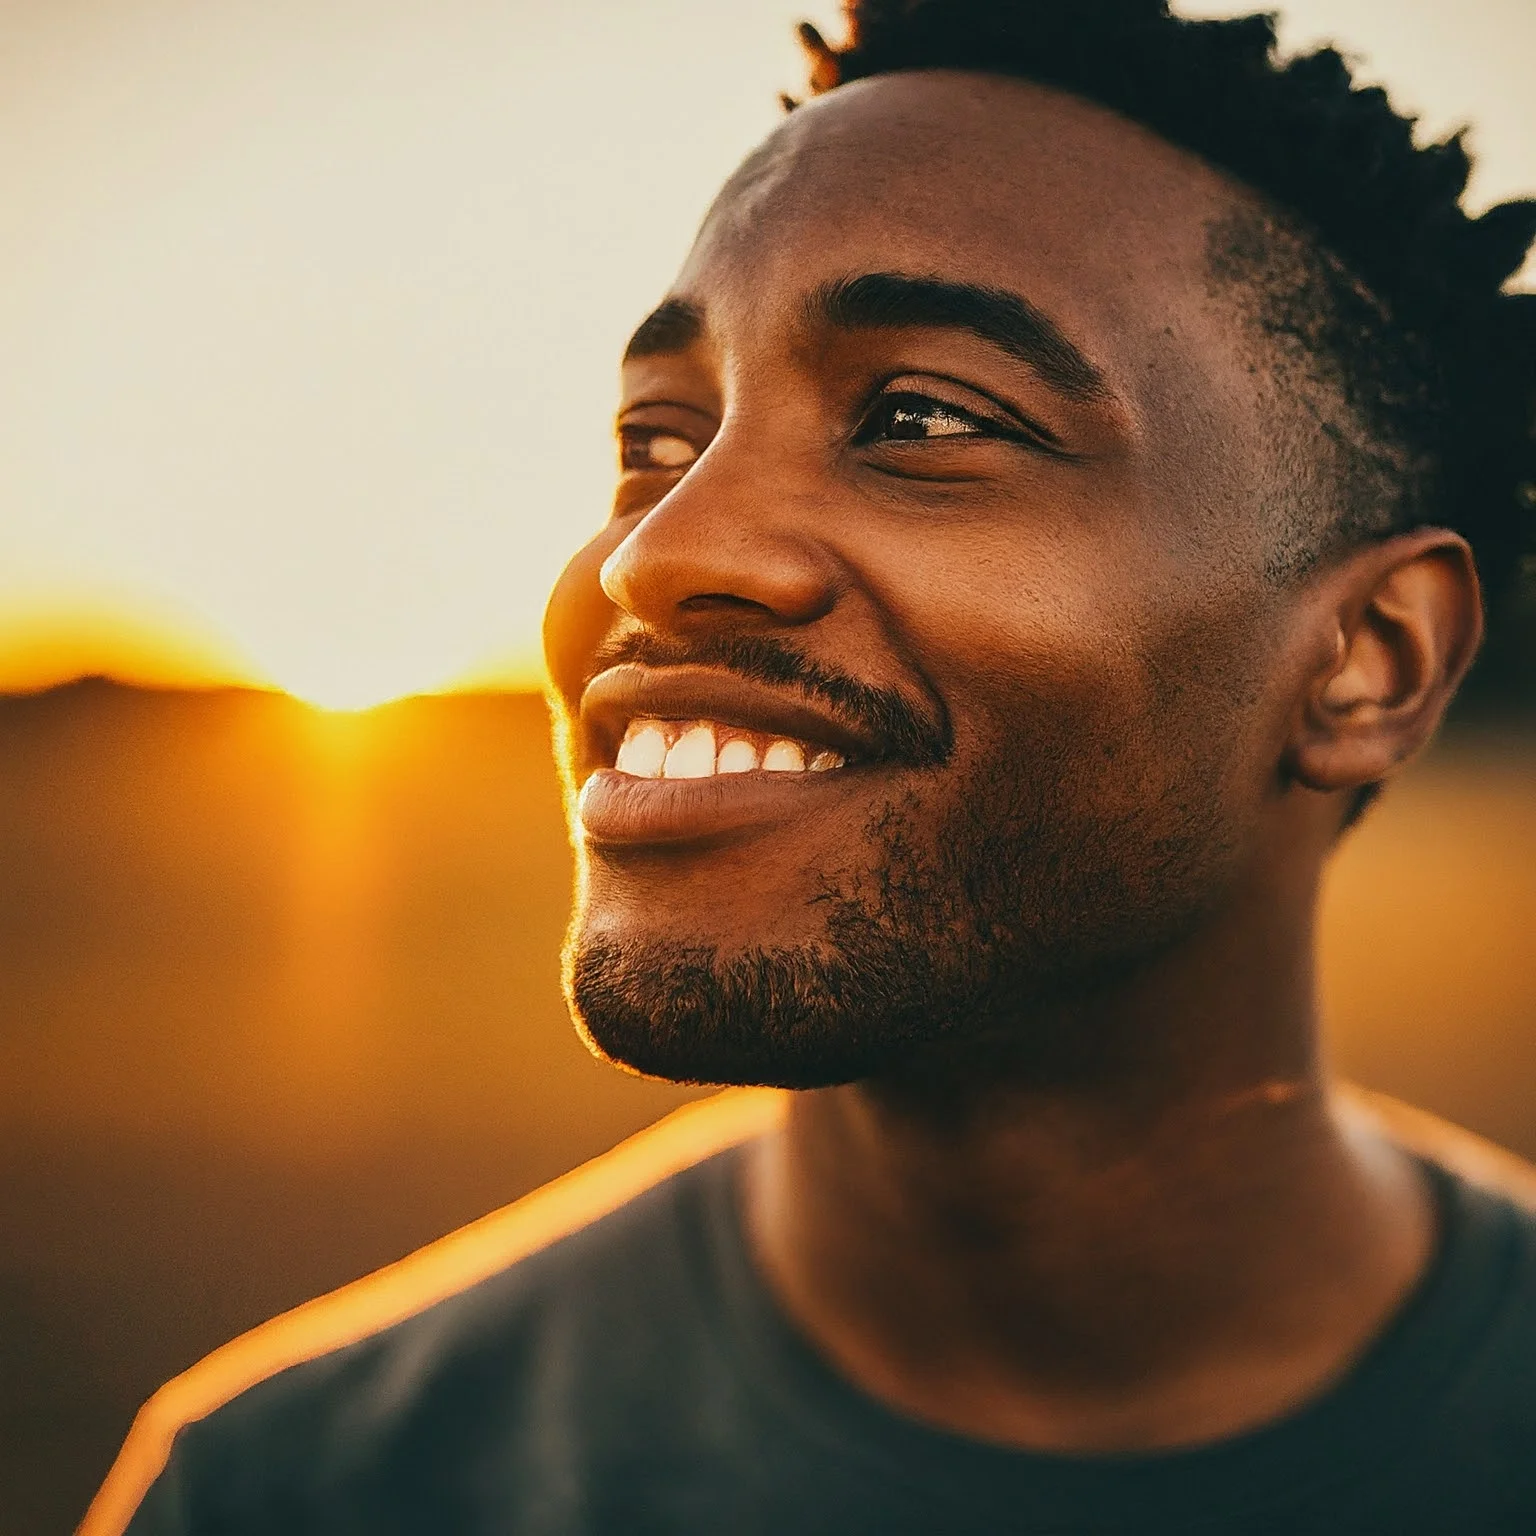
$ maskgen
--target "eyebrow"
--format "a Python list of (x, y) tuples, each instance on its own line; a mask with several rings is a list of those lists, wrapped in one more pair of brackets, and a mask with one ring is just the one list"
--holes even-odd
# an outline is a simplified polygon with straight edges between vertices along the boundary
[(845, 330), (923, 327), (964, 331), (1030, 365), (1048, 385), (1074, 400), (1103, 399), (1110, 393), (1101, 372), (1042, 311), (1014, 292), (980, 285), (886, 272), (874, 272), (836, 280), (821, 286), (806, 302), (810, 319)]
[(694, 343), (704, 331), (704, 316), (699, 308), (685, 300), (673, 298), (665, 301), (644, 320), (633, 334), (623, 354), (623, 361), (628, 362), (652, 356), (682, 352)]
[[(837, 279), (820, 286), (806, 301), (808, 319), (843, 330), (925, 327), (965, 331), (1030, 365), (1045, 382), (1073, 400), (1105, 399), (1110, 393), (1101, 372), (1061, 331), (1052, 320), (1023, 297), (1010, 291), (976, 284), (887, 272), (875, 272)], [(706, 320), (700, 307), (686, 300), (672, 297), (661, 304), (639, 325), (624, 351), (624, 362), (685, 351), (702, 336)]]

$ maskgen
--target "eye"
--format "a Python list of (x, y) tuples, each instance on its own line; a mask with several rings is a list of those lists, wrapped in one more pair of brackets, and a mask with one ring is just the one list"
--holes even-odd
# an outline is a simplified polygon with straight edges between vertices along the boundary
[(1019, 435), (1001, 423), (993, 422), (953, 404), (917, 392), (901, 391), (883, 394), (875, 403), (860, 425), (854, 441), (860, 446), (889, 441), (924, 441), (970, 437), (1009, 437)]
[(620, 464), (622, 469), (628, 471), (673, 471), (689, 467), (700, 456), (697, 448), (686, 438), (675, 432), (662, 428), (626, 425), (619, 429)]

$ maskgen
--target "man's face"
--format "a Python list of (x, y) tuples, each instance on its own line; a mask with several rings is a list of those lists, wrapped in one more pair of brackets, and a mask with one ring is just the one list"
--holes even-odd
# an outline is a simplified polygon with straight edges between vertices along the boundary
[(565, 735), (580, 880), (566, 963), (577, 1018), (603, 1052), (642, 1071), (681, 1079), (819, 1085), (894, 1071), (935, 1041), (1025, 1039), (1039, 1005), (1128, 974), (1198, 928), (1254, 861), (1293, 697), (1283, 664), (1285, 605), (1262, 571), (1276, 531), (1278, 435), (1252, 345), (1208, 275), (1209, 231), (1244, 195), (1191, 157), (1092, 105), (1020, 82), (935, 71), (848, 86), (796, 112), (722, 192), (665, 307), (639, 331), (623, 372), (620, 481), (610, 522), (572, 561), (551, 598), (545, 637)]

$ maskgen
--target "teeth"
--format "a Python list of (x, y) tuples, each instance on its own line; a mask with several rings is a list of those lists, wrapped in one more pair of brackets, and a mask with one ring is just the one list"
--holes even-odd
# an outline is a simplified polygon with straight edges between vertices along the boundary
[(804, 751), (798, 743), (785, 739), (774, 740), (765, 752), (762, 761), (762, 770), (769, 772), (803, 772), (806, 766)]
[(664, 777), (671, 779), (687, 779), (713, 776), (716, 768), (715, 733), (711, 725), (701, 724), (688, 729), (667, 752), (664, 765)]
[(748, 740), (737, 738), (728, 742), (720, 748), (716, 768), (717, 774), (737, 774), (755, 771), (760, 766), (757, 748)]
[(667, 737), (661, 726), (651, 722), (637, 721), (631, 723), (617, 755), (616, 768), (621, 772), (635, 777), (652, 779), (661, 777), (668, 754)]
[(825, 772), (846, 766), (845, 756), (833, 750), (813, 747), (787, 737), (745, 736), (739, 728), (705, 720), (686, 722), (639, 718), (630, 722), (616, 756), (615, 769), (629, 776), (646, 779), (691, 779), (762, 772), (779, 773)]

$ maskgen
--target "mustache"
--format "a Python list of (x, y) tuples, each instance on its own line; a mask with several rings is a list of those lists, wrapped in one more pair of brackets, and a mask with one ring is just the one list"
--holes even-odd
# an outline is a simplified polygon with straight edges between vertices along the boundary
[(870, 685), (846, 673), (826, 667), (781, 640), (763, 635), (713, 634), (681, 639), (638, 630), (605, 641), (594, 656), (593, 676), (611, 666), (633, 664), (657, 667), (696, 665), (732, 672), (746, 680), (778, 687), (792, 687), (828, 706), (850, 725), (882, 744), (881, 761), (896, 761), (909, 767), (937, 767), (947, 763), (953, 749), (953, 732), (941, 705), (937, 719), (930, 719), (897, 689)]

